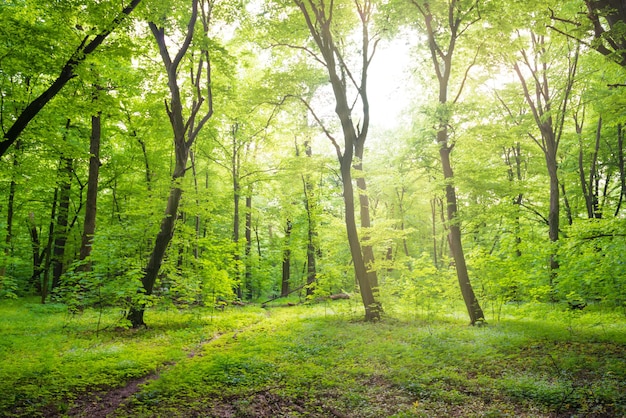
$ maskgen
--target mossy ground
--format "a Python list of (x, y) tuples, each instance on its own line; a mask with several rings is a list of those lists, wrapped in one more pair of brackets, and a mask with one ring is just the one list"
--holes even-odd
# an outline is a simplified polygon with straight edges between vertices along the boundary
[(120, 312), (88, 310), (78, 316), (68, 316), (64, 306), (5, 301), (0, 304), (0, 414), (5, 416), (220, 417), (626, 417), (626, 317), (621, 313), (604, 312), (591, 306), (583, 312), (570, 312), (558, 306), (532, 305), (506, 307), (500, 320), (483, 327), (470, 327), (460, 315), (409, 312), (399, 308), (389, 309), (382, 322), (362, 323), (358, 306), (354, 301), (336, 301), (310, 305), (261, 307), (227, 307), (224, 312), (198, 308), (187, 311), (154, 308), (147, 313), (148, 329), (133, 330), (116, 327)]

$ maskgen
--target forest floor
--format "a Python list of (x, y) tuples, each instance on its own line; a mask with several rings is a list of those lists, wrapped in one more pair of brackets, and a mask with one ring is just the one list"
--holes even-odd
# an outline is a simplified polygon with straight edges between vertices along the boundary
[(441, 306), (438, 313), (412, 310), (387, 303), (385, 317), (377, 323), (364, 323), (357, 301), (336, 301), (294, 306), (276, 305), (263, 309), (259, 306), (227, 307), (223, 312), (201, 307), (188, 310), (154, 308), (147, 312), (148, 329), (131, 330), (119, 326), (122, 313), (114, 310), (89, 310), (70, 316), (63, 305), (43, 305), (22, 301), (0, 301), (0, 416), (13, 417), (343, 417), (626, 417), (626, 312), (607, 311), (591, 305), (582, 311), (569, 311), (564, 306), (535, 304), (507, 306), (484, 327), (470, 327), (461, 313), (445, 314), (449, 309)]

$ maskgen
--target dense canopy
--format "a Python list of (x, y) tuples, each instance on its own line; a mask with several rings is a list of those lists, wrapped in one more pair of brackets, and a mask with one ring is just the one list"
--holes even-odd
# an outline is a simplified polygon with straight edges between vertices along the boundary
[(0, 123), (4, 137), (0, 144), (0, 298), (38, 294), (41, 301), (60, 300), (75, 310), (102, 305), (124, 308), (130, 326), (144, 326), (144, 310), (153, 304), (215, 305), (225, 301), (263, 301), (297, 292), (308, 299), (346, 293), (361, 298), (366, 320), (375, 320), (399, 300), (423, 305), (437, 299), (463, 301), (472, 324), (488, 320), (507, 302), (546, 301), (582, 306), (594, 302), (618, 309), (626, 304), (626, 172), (624, 159), (626, 11), (623, 1), (375, 0), (174, 0), (135, 0), (131, 2), (7, 0), (0, 7)]

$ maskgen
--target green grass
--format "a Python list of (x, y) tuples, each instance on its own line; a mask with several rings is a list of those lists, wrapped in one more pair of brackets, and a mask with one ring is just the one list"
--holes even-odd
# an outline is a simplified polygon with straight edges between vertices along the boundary
[[(139, 376), (156, 375), (130, 394), (110, 416), (129, 417), (443, 417), (626, 417), (626, 317), (615, 313), (590, 310), (573, 313), (551, 306), (507, 307), (500, 322), (472, 328), (458, 315), (420, 315), (397, 308), (378, 323), (365, 323), (360, 320), (361, 313), (354, 301), (338, 301), (331, 303), (262, 309), (257, 307), (227, 308), (225, 312), (197, 309), (184, 312), (153, 309), (148, 314), (149, 329), (136, 331), (110, 327), (95, 333), (100, 312), (88, 311), (74, 318), (67, 317), (63, 307), (9, 302), (0, 303), (0, 409), (8, 416), (63, 416), (82, 416), (80, 406), (93, 399), (105, 400), (112, 387), (121, 387)], [(101, 326), (115, 324), (116, 312), (108, 310), (101, 319)]]

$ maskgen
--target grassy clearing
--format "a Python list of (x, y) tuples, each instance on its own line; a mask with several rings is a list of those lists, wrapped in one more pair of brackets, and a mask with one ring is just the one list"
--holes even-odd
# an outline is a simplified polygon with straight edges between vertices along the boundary
[[(88, 312), (69, 321), (60, 308), (11, 303), (0, 306), (3, 321), (0, 372), (0, 407), (10, 416), (106, 416), (82, 407), (89, 399), (106, 400), (106, 388), (122, 386), (137, 377), (153, 373), (155, 377), (141, 384), (107, 416), (132, 417), (442, 417), (620, 417), (626, 415), (626, 318), (622, 315), (589, 310), (575, 313), (545, 306), (508, 307), (500, 322), (483, 327), (470, 327), (456, 316), (403, 314), (398, 308), (378, 323), (363, 323), (353, 301), (339, 301), (328, 304), (288, 307), (230, 309), (217, 313), (197, 309), (189, 313), (156, 310), (150, 314), (151, 329), (135, 331), (110, 328), (95, 334), (96, 312)], [(105, 316), (112, 321), (113, 311)]]

